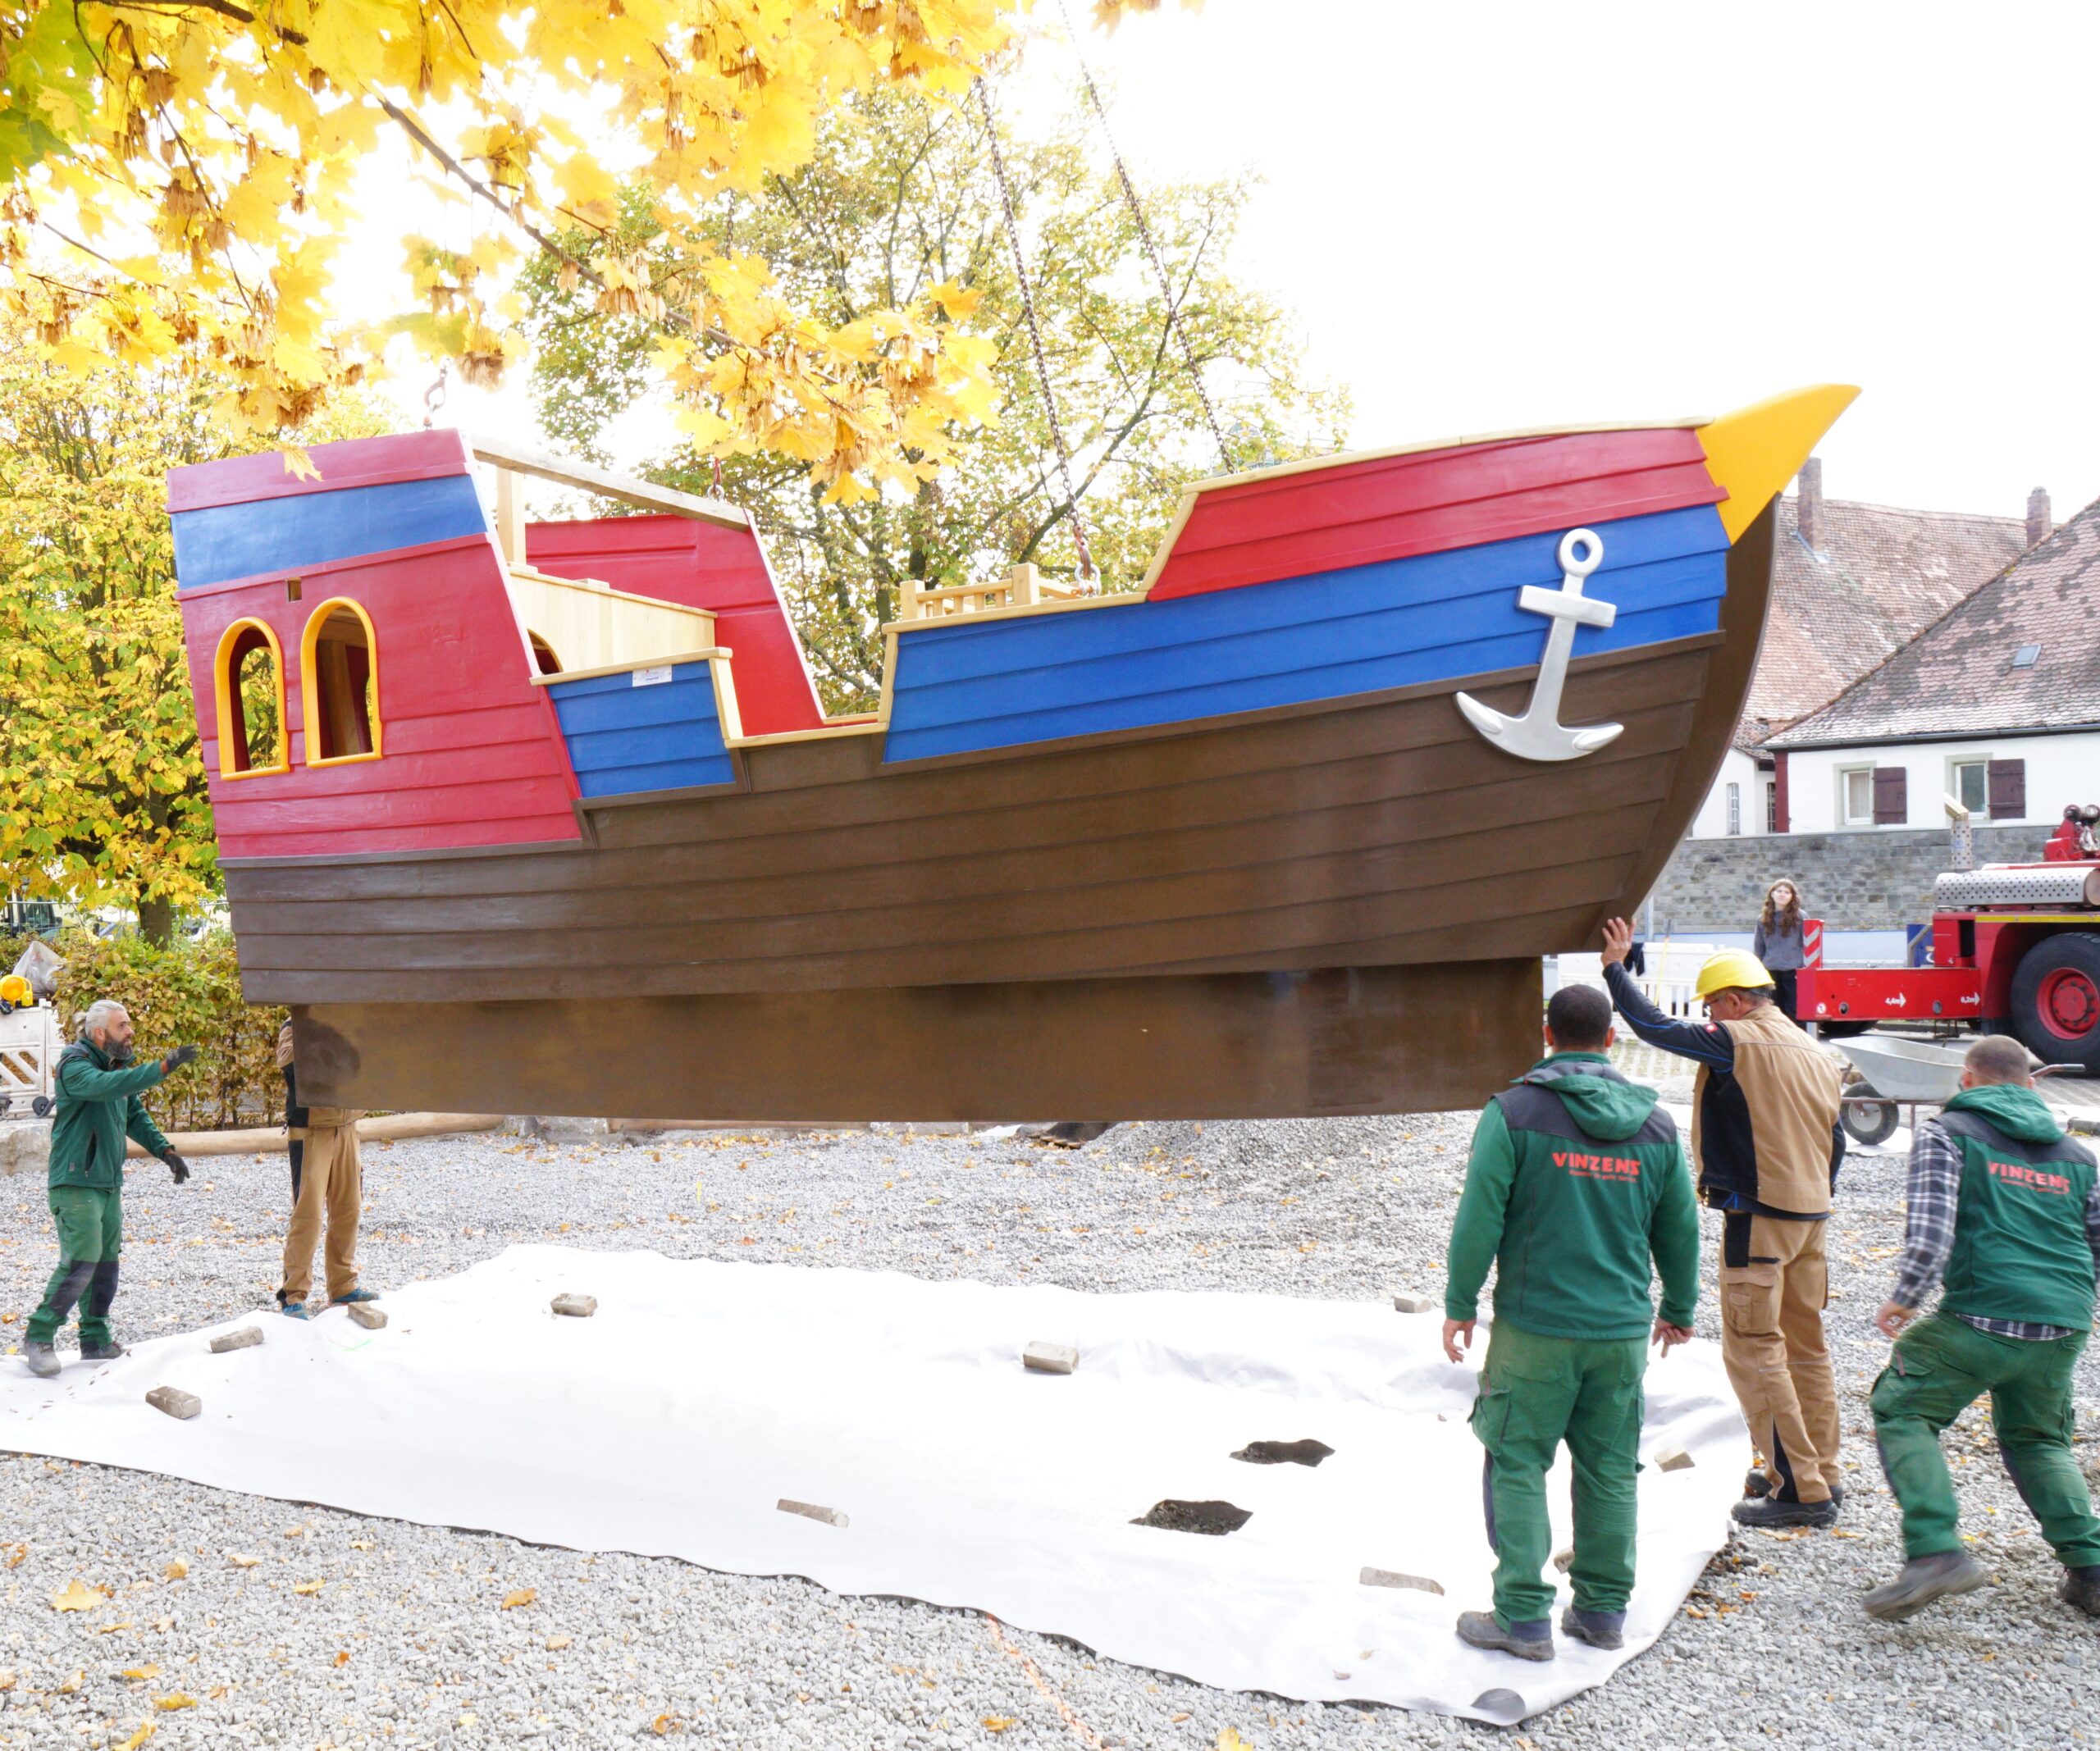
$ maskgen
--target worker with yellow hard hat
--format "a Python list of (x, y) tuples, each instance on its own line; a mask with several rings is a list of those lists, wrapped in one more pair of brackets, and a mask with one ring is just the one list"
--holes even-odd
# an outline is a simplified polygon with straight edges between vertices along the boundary
[(1719, 1283), (1724, 1363), (1764, 1466), (1732, 1512), (1738, 1522), (1759, 1526), (1830, 1526), (1838, 1516), (1839, 1409), (1821, 1315), (1828, 1295), (1825, 1227), (1845, 1145), (1840, 1126), (1841, 1070), (1834, 1057), (1810, 1038), (1774, 1001), (1774, 976), (1752, 954), (1734, 948), (1717, 952), (1701, 967), (1695, 987), (1709, 1018), (1704, 1024), (1671, 1019), (1647, 1000), (1623, 966), (1633, 932), (1625, 919), (1605, 924), (1605, 978), (1619, 1015), (1642, 1041), (1697, 1063), (1691, 1134), (1701, 1197), (1723, 1217)]

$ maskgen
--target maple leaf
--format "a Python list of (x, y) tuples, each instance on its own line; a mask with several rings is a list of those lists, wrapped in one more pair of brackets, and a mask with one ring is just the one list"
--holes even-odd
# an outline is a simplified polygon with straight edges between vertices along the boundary
[(76, 1577), (66, 1589), (51, 1596), (50, 1605), (53, 1610), (62, 1612), (76, 1612), (91, 1609), (103, 1603), (106, 1596), (100, 1589), (89, 1587)]

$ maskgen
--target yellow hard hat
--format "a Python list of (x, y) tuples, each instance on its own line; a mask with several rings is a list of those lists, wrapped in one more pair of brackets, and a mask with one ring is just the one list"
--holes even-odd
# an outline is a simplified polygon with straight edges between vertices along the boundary
[(1722, 991), (1742, 988), (1774, 988), (1776, 981), (1761, 962), (1746, 951), (1730, 949), (1719, 951), (1703, 964), (1696, 977), (1696, 988), (1698, 997), (1706, 999)]

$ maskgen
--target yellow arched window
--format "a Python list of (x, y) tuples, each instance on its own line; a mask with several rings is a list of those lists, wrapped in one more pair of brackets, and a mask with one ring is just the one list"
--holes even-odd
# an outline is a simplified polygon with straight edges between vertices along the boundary
[(281, 650), (274, 632), (260, 620), (242, 619), (226, 627), (220, 640), (215, 660), (215, 690), (221, 775), (226, 778), (290, 771), (285, 717), (285, 671)]
[(301, 670), (306, 761), (310, 766), (378, 758), (382, 750), (376, 641), (370, 620), (362, 605), (345, 597), (320, 604), (308, 618), (302, 636)]

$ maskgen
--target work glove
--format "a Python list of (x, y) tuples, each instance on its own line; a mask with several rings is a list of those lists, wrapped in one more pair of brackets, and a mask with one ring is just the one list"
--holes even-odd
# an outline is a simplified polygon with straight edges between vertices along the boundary
[(195, 1044), (182, 1044), (166, 1053), (161, 1061), (164, 1074), (171, 1074), (191, 1062), (199, 1056), (199, 1049)]
[(178, 1185), (186, 1183), (191, 1175), (189, 1165), (179, 1152), (171, 1148), (162, 1153), (161, 1158), (170, 1168), (173, 1182)]

